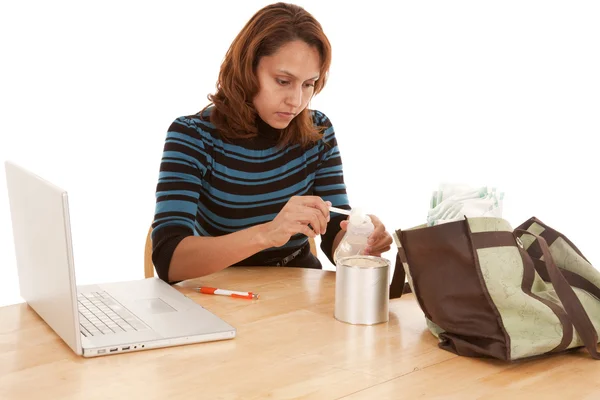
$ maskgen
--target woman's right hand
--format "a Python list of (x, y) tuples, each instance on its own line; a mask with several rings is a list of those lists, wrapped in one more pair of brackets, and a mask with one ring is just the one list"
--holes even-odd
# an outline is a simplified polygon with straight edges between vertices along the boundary
[(265, 238), (269, 246), (274, 247), (278, 247), (282, 246), (289, 241), (290, 237), (296, 234), (301, 233), (313, 238), (319, 234), (325, 234), (327, 223), (330, 219), (329, 212), (330, 202), (323, 201), (319, 196), (293, 196), (285, 205), (282, 209), (272, 221), (264, 224), (264, 232)]

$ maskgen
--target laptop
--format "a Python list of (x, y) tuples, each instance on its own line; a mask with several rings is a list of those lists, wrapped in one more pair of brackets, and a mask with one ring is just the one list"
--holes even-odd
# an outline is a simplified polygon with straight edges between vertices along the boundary
[(236, 336), (236, 329), (158, 278), (94, 285), (76, 286), (67, 192), (13, 162), (5, 161), (5, 167), (21, 297), (63, 340), (76, 354), (86, 357), (92, 357), (195, 343), (231, 339)]

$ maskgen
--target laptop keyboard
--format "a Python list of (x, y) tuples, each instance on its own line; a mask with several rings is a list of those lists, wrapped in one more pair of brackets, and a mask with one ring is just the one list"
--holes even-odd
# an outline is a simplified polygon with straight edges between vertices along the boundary
[(140, 331), (149, 329), (140, 319), (136, 317), (105, 292), (89, 292), (91, 293), (78, 294), (78, 304), (81, 333), (85, 336), (95, 336), (126, 332)]

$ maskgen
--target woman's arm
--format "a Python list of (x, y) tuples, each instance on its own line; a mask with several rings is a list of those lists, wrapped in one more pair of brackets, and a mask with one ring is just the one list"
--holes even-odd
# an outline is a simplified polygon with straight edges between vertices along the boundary
[(218, 237), (186, 236), (176, 248), (171, 261), (168, 276), (170, 282), (184, 280), (208, 275), (221, 270), (269, 247), (266, 232), (265, 225), (259, 225), (236, 232)]
[(318, 234), (325, 232), (329, 216), (329, 208), (330, 204), (315, 196), (297, 196), (291, 198), (272, 221), (218, 237), (210, 237), (188, 236), (179, 242), (173, 254), (169, 268), (168, 277), (169, 282), (189, 279), (207, 275), (219, 271), (244, 259), (258, 252), (271, 247), (278, 247), (288, 242), (291, 236), (301, 233), (313, 238)]
[(346, 231), (343, 229), (337, 233), (335, 237), (332, 245), (332, 249), (331, 254), (335, 254), (335, 252), (344, 235)]
[[(342, 161), (334, 130), (330, 120), (322, 113), (318, 111), (314, 111), (314, 120), (316, 124), (325, 128), (322, 141), (323, 145), (320, 162), (315, 175), (314, 190), (314, 194), (321, 197), (336, 207), (348, 210), (350, 209), (343, 173), (343, 168)], [(321, 248), (330, 261), (334, 264), (333, 255), (345, 232), (342, 228), (342, 221), (347, 220), (346, 216), (337, 214), (333, 214), (327, 228), (326, 234), (321, 236)]]

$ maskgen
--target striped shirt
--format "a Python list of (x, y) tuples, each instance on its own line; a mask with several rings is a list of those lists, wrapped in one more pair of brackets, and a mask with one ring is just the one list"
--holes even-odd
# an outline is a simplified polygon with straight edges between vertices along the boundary
[[(343, 176), (342, 163), (333, 128), (328, 118), (320, 111), (311, 111), (314, 123), (325, 128), (320, 140), (305, 148), (298, 145), (291, 145), (281, 148), (277, 147), (278, 132), (259, 119), (259, 135), (252, 139), (224, 139), (208, 118), (211, 108), (203, 114), (179, 117), (169, 127), (164, 146), (156, 192), (156, 202), (152, 236), (153, 244), (153, 261), (160, 278), (167, 281), (170, 261), (177, 245), (187, 236), (220, 236), (272, 221), (292, 196), (315, 195), (337, 207), (350, 209)], [(264, 250), (235, 265), (270, 265), (306, 246), (308, 238), (303, 234), (296, 234), (283, 246)], [(331, 261), (333, 240), (340, 229), (339, 224), (345, 217), (332, 215), (321, 241), (321, 248)]]

